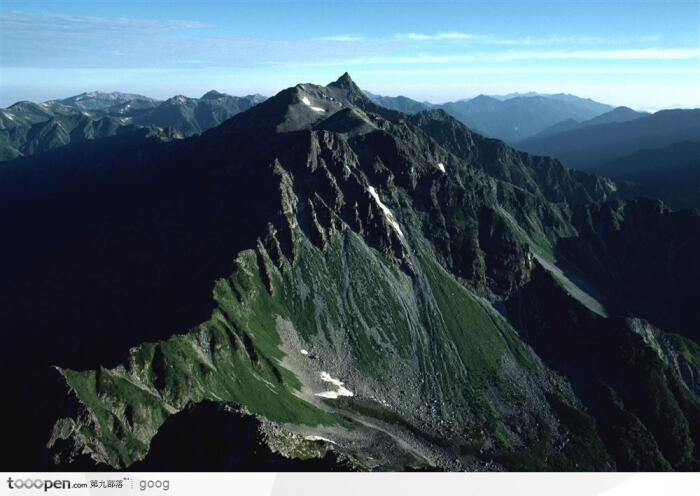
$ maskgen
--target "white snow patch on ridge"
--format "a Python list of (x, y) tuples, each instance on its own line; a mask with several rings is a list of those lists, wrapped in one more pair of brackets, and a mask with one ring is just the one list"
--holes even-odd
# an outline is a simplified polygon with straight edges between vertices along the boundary
[(441, 162), (437, 164), (438, 169), (442, 172), (444, 173), (446, 172), (444, 164)]
[(5, 111), (3, 111), (2, 114), (7, 118), (10, 120), (14, 120), (14, 117), (9, 113)]
[(307, 355), (310, 353), (307, 350), (303, 349), (301, 349), (300, 352), (302, 355)]
[(327, 438), (321, 436), (315, 435), (308, 435), (304, 437), (305, 440), (312, 441), (324, 441), (332, 444), (336, 444), (335, 442)]
[(316, 106), (312, 106), (310, 101), (307, 96), (303, 96), (301, 99), (302, 102), (313, 110), (317, 112), (325, 112), (325, 109)]
[(390, 224), (402, 238), (403, 234), (398, 223), (395, 219), (391, 210), (382, 203), (374, 187), (369, 185), (369, 192), (385, 215)]
[(337, 392), (333, 391), (325, 391), (327, 392), (316, 393), (315, 396), (331, 399), (337, 399), (339, 396)]
[(320, 374), (322, 381), (330, 383), (337, 387), (336, 391), (325, 391), (320, 393), (316, 393), (315, 395), (321, 397), (332, 399), (336, 399), (342, 396), (347, 396), (349, 397), (354, 396), (354, 393), (343, 386), (345, 384), (338, 379), (333, 378), (325, 371)]
[(325, 382), (329, 382), (339, 387), (343, 386), (343, 382), (337, 379), (332, 378), (327, 372), (321, 372), (321, 379)]

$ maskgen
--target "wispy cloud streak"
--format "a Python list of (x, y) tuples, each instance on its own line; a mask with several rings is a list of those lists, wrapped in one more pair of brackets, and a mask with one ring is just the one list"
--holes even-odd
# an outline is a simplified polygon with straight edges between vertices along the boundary
[(533, 37), (529, 36), (519, 37), (504, 37), (490, 34), (449, 31), (448, 32), (426, 33), (398, 33), (394, 35), (395, 39), (420, 42), (452, 42), (475, 43), (485, 43), (497, 45), (559, 45), (563, 44), (580, 45), (595, 45), (606, 44), (613, 45), (656, 42), (660, 40), (660, 36), (656, 35), (633, 37), (621, 37), (567, 36), (554, 35), (545, 37)]
[(344, 34), (340, 35), (326, 36), (317, 38), (318, 40), (325, 41), (350, 42), (359, 42), (367, 40), (364, 36), (355, 35)]
[(568, 50), (546, 51), (514, 51), (496, 52), (462, 55), (435, 55), (427, 54), (412, 56), (362, 57), (342, 60), (317, 62), (319, 64), (346, 65), (405, 65), (448, 64), (482, 62), (499, 63), (519, 61), (542, 60), (555, 61), (568, 60), (607, 61), (678, 60), (700, 60), (700, 49), (689, 49), (685, 48), (665, 49), (649, 48), (645, 49), (613, 50)]
[(545, 68), (529, 67), (480, 67), (435, 68), (423, 69), (406, 68), (396, 69), (376, 69), (360, 70), (359, 73), (364, 74), (400, 76), (426, 76), (449, 75), (482, 75), (486, 74), (507, 75), (627, 75), (695, 75), (700, 76), (700, 68), (692, 69), (676, 69), (672, 68), (664, 69), (629, 68), (593, 68), (571, 67), (549, 67)]
[(108, 17), (73, 15), (36, 13), (11, 11), (0, 13), (0, 28), (5, 33), (27, 32), (37, 34), (43, 32), (63, 33), (79, 35), (83, 33), (104, 32), (116, 32), (127, 35), (138, 33), (143, 34), (151, 34), (192, 30), (212, 27), (209, 24), (190, 20), (162, 20), (119, 17)]

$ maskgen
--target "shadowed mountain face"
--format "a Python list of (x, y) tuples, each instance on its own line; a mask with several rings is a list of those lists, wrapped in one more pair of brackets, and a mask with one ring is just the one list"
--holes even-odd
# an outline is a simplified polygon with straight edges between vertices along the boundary
[[(12, 396), (31, 390), (59, 400), (37, 410), (31, 403), (12, 405), (5, 439), (28, 439), (6, 467), (81, 467), (94, 462), (111, 466), (202, 468), (172, 453), (172, 445), (197, 446), (196, 439), (232, 439), (251, 450), (250, 462), (285, 464), (281, 458), (318, 459), (323, 468), (340, 465), (357, 469), (698, 470), (700, 400), (698, 334), (700, 216), (696, 211), (670, 212), (659, 202), (635, 198), (610, 180), (566, 169), (556, 160), (527, 155), (475, 134), (440, 110), (409, 116), (373, 104), (346, 74), (329, 86), (296, 85), (196, 137), (170, 142), (130, 135), (70, 145), (45, 154), (9, 162), (0, 170), (0, 215), (9, 240), (1, 245), (0, 329), (23, 329), (6, 337), (2, 376), (15, 378), (5, 389)], [(210, 453), (212, 466), (241, 470), (241, 452), (218, 442)]]
[(147, 458), (130, 466), (131, 471), (255, 471), (294, 472), (347, 471), (354, 469), (351, 464), (343, 460), (339, 460), (336, 452), (329, 449), (322, 440), (308, 442), (320, 456), (307, 459), (288, 457), (273, 451), (266, 442), (265, 428), (257, 418), (240, 412), (240, 405), (230, 405), (206, 401), (197, 405), (191, 404), (182, 411), (167, 420), (152, 441)]
[(484, 137), (471, 131), (441, 110), (431, 110), (411, 116), (408, 120), (438, 142), (446, 149), (473, 166), (481, 169), (491, 176), (506, 181), (552, 202), (566, 202), (570, 204), (605, 201), (612, 198), (633, 196), (635, 191), (623, 185), (617, 185), (606, 178), (566, 168), (558, 161), (545, 157), (540, 157), (518, 152), (501, 141)]
[(676, 209), (691, 208), (700, 208), (700, 142), (691, 142), (685, 141), (659, 149), (644, 149), (604, 164), (597, 167), (596, 172), (618, 181), (630, 181), (639, 185), (649, 196), (662, 199), (665, 203)]

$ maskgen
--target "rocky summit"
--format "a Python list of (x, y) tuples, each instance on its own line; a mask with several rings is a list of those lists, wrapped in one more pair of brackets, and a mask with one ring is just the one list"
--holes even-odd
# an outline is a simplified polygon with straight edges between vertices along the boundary
[[(6, 235), (0, 249), (2, 264), (0, 328), (15, 330), (3, 350), (3, 375), (16, 378), (7, 395), (40, 392), (46, 407), (9, 402), (5, 439), (24, 439), (23, 448), (5, 467), (261, 470), (700, 470), (700, 285), (700, 211), (675, 211), (621, 183), (566, 168), (555, 159), (533, 156), (473, 132), (440, 109), (408, 115), (374, 104), (346, 74), (327, 86), (301, 84), (285, 90), (197, 136), (171, 141), (134, 133), (75, 143), (38, 155), (6, 162), (0, 170), (0, 214)], [(202, 100), (223, 98), (211, 91)]]

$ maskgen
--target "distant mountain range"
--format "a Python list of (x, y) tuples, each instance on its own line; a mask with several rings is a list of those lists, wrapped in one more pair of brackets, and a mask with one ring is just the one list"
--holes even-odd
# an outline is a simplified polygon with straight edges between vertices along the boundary
[(700, 208), (700, 141), (683, 141), (658, 149), (643, 149), (626, 156), (611, 161), (593, 169), (596, 172), (611, 178), (616, 181), (630, 181), (641, 186), (648, 196), (662, 199), (667, 205), (677, 209), (690, 208)]
[(386, 97), (369, 93), (370, 98), (379, 105), (410, 114), (441, 108), (477, 133), (501, 139), (512, 144), (518, 149), (537, 155), (557, 157), (567, 166), (604, 175), (621, 182), (620, 187), (626, 181), (637, 184), (646, 194), (661, 199), (674, 208), (700, 207), (700, 156), (697, 152), (696, 143), (700, 142), (700, 110), (667, 110), (654, 113), (639, 112), (626, 107), (612, 107), (587, 99), (565, 94), (543, 95), (535, 93), (516, 93), (499, 96), (481, 96), (438, 105), (416, 101), (406, 97)]
[(586, 125), (558, 133), (534, 137), (518, 143), (518, 148), (529, 153), (552, 156), (562, 160), (566, 165), (584, 170), (599, 169), (605, 163), (645, 149), (658, 149), (684, 141), (700, 141), (700, 109), (692, 110), (665, 110), (631, 120)]
[(389, 97), (378, 95), (367, 91), (363, 92), (376, 103), (384, 107), (402, 112), (408, 114), (413, 114), (439, 106), (427, 102), (420, 102), (404, 96)]
[[(661, 199), (674, 208), (700, 206), (700, 196), (695, 188), (697, 172), (691, 144), (700, 140), (700, 133), (697, 114), (675, 109), (671, 114), (638, 112), (626, 107), (614, 107), (566, 94), (515, 93), (464, 99), (439, 105), (416, 101), (406, 97), (387, 97), (364, 91), (377, 106), (411, 115), (428, 110), (442, 109), (479, 134), (504, 140), (527, 152), (557, 157), (567, 166), (599, 173), (620, 181), (634, 182), (650, 195)], [(136, 94), (88, 92), (68, 98), (41, 103), (19, 102), (6, 109), (0, 109), (0, 161), (41, 152), (71, 143), (134, 132), (139, 127), (150, 128), (147, 132), (165, 139), (179, 138), (203, 132), (266, 100), (262, 95), (233, 96), (211, 90), (198, 99), (179, 95), (163, 101)], [(641, 175), (633, 163), (639, 164), (645, 171)], [(667, 173), (671, 170), (677, 170), (669, 179)]]
[(65, 145), (69, 143), (102, 138), (122, 133), (134, 132), (138, 127), (121, 118), (101, 115), (95, 115), (55, 102), (37, 104), (30, 102), (19, 102), (6, 109), (0, 110), (0, 160), (7, 160), (26, 155), (30, 155)]
[(209, 129), (265, 100), (262, 95), (250, 95), (242, 97), (232, 96), (212, 90), (206, 93), (200, 98), (190, 98), (180, 95), (175, 96), (155, 106), (144, 108), (132, 107), (128, 103), (106, 110), (110, 113), (117, 114), (128, 119), (132, 123), (145, 126), (150, 125), (175, 128), (187, 135), (198, 134)]
[(497, 96), (480, 95), (474, 98), (455, 101), (437, 105), (424, 102), (418, 102), (406, 97), (386, 97), (370, 93), (369, 96), (377, 103), (385, 107), (408, 113), (413, 113), (433, 108), (441, 108), (467, 126), (484, 135), (513, 143), (532, 136), (564, 121), (581, 122), (611, 111), (613, 107), (595, 101), (566, 94), (543, 95), (532, 93)]
[(47, 104), (57, 103), (82, 110), (103, 110), (123, 104), (127, 104), (132, 103), (136, 105), (145, 105), (156, 106), (160, 101), (142, 95), (116, 92), (112, 92), (108, 93), (96, 91), (91, 91), (63, 99), (46, 102)]
[(561, 160), (567, 166), (608, 176), (618, 181), (631, 181), (640, 185), (651, 196), (663, 199), (667, 204), (675, 208), (700, 207), (700, 109), (688, 110), (665, 110), (650, 114), (642, 114), (626, 108), (618, 108), (596, 118), (580, 123), (555, 126), (536, 136), (516, 144), (517, 148), (530, 153), (555, 157)]
[(54, 100), (38, 104), (30, 102), (19, 102), (5, 109), (0, 109), (0, 161), (49, 150), (73, 142), (95, 139), (133, 131), (138, 127), (150, 127), (174, 138), (200, 133), (253, 106), (266, 98), (260, 95), (250, 95), (243, 97), (232, 96), (214, 91), (210, 91), (198, 99), (179, 95), (162, 102), (137, 94), (88, 92), (61, 100)]
[(578, 121), (574, 119), (568, 119), (553, 125), (537, 134), (529, 139), (536, 139), (590, 126), (601, 124), (631, 121), (650, 114), (648, 113), (635, 111), (627, 107), (621, 106), (592, 118), (584, 121)]

